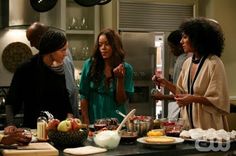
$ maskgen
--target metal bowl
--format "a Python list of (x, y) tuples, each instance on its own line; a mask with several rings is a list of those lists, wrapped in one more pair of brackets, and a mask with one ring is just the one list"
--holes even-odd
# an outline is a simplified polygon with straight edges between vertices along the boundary
[(128, 121), (126, 127), (127, 125), (127, 130), (133, 132), (137, 132), (139, 137), (146, 136), (148, 131), (150, 131), (153, 127), (153, 120), (151, 116), (136, 116), (132, 118)]

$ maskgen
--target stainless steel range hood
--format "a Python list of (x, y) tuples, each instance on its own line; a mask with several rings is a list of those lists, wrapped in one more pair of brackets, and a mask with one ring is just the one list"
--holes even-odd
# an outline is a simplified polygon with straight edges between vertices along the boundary
[(18, 28), (28, 26), (32, 23), (36, 21), (39, 21), (39, 13), (34, 10), (32, 8), (29, 0), (1, 0), (2, 6), (1, 4), (2, 18), (2, 27), (16, 27)]

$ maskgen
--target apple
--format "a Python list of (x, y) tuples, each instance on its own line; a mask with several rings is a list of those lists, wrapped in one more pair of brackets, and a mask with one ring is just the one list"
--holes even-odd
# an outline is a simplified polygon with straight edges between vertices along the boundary
[(49, 120), (47, 127), (47, 130), (56, 130), (58, 125), (59, 125), (60, 121), (61, 120), (56, 119), (53, 119)]
[(58, 124), (57, 129), (58, 131), (67, 132), (71, 130), (72, 130), (72, 126), (71, 121), (67, 120), (64, 120), (62, 121)]
[(70, 120), (72, 125), (72, 130), (79, 130), (81, 128), (81, 124), (82, 124), (81, 120), (77, 118), (74, 118)]

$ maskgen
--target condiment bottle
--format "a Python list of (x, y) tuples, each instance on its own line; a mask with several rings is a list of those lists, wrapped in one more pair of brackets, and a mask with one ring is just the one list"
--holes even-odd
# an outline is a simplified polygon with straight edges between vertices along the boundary
[(37, 123), (37, 136), (38, 140), (47, 140), (47, 136), (48, 138), (46, 129), (47, 125), (47, 121), (46, 117), (42, 116), (40, 116), (39, 118), (38, 116)]
[(153, 129), (160, 129), (160, 120), (159, 119), (155, 119), (153, 122)]

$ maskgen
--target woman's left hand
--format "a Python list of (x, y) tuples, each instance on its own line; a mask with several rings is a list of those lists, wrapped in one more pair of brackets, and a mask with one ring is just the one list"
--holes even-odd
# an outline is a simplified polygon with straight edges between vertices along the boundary
[(190, 94), (179, 94), (174, 97), (176, 98), (174, 98), (179, 106), (180, 107), (186, 106), (191, 103), (193, 102), (193, 96)]
[(113, 70), (115, 77), (119, 78), (123, 78), (125, 74), (125, 69), (123, 64), (120, 64), (115, 68)]

